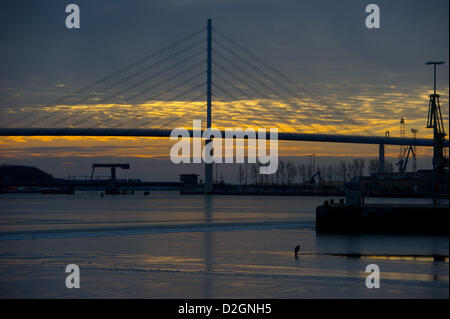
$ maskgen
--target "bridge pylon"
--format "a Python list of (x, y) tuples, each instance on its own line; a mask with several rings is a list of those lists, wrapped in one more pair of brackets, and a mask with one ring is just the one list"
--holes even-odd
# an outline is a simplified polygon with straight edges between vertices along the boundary
[[(207, 24), (207, 129), (210, 129), (212, 124), (211, 108), (212, 106), (212, 23), (211, 19), (208, 19)], [(213, 163), (205, 163), (205, 194), (209, 194), (213, 192)], [(205, 141), (205, 150), (207, 145), (213, 141), (210, 139)]]

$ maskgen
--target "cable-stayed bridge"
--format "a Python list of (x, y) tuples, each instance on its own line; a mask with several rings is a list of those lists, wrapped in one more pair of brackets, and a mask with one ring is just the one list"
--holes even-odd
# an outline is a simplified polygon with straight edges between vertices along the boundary
[[(150, 128), (146, 129), (142, 128), (133, 129), (117, 128), (0, 128), (0, 136), (88, 136), (135, 137), (170, 137), (171, 129), (154, 129)], [(288, 141), (303, 141), (322, 142), (345, 143), (367, 144), (404, 145), (412, 145), (429, 147), (433, 147), (433, 140), (425, 138), (412, 138), (369, 136), (362, 136), (321, 134), (301, 133), (279, 132), (278, 139)], [(192, 137), (194, 130), (188, 130)], [(225, 132), (221, 130), (222, 136), (225, 136)], [(268, 131), (266, 138), (270, 138)], [(447, 141), (446, 146), (449, 146)]]
[[(278, 127), (280, 140), (374, 144), (380, 145), (380, 168), (384, 162), (384, 145), (400, 145), (435, 146), (433, 139), (380, 136), (370, 131), (371, 123), (360, 123), (343, 110), (326, 102), (226, 35), (212, 26), (209, 19), (207, 29), (202, 28), (95, 81), (40, 107), (21, 107), (20, 113), (15, 109), (9, 109), (0, 123), (0, 136), (114, 136), (169, 137), (172, 129), (176, 127), (190, 127), (193, 119), (204, 119), (205, 128), (215, 127), (222, 130), (227, 127)], [(206, 165), (206, 183), (212, 180), (212, 165)], [(443, 142), (448, 148), (448, 139)]]

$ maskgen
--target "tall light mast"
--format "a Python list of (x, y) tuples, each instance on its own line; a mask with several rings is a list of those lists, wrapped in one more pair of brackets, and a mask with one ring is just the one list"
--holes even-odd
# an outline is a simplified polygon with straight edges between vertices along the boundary
[(436, 204), (436, 194), (439, 188), (438, 175), (439, 171), (443, 170), (444, 162), (444, 158), (443, 153), (445, 133), (441, 111), (439, 99), (440, 96), (436, 93), (436, 66), (445, 64), (442, 61), (438, 62), (430, 61), (425, 64), (428, 65), (433, 65), (434, 69), (434, 89), (433, 94), (430, 95), (429, 104), (427, 123), (427, 128), (433, 128), (433, 137), (434, 141), (433, 154), (433, 158), (432, 162), (433, 166), (433, 183), (432, 187), (433, 193), (433, 204)]

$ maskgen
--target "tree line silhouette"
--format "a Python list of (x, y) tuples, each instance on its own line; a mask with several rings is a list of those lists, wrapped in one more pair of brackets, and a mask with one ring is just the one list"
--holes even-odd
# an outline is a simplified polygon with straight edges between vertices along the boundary
[[(368, 174), (376, 173), (379, 169), (378, 160), (374, 159), (355, 158), (350, 160), (341, 160), (335, 164), (325, 165), (316, 165), (314, 164), (287, 160), (289, 161), (280, 160), (277, 173), (270, 175), (265, 175), (259, 174), (259, 163), (253, 164), (241, 164), (238, 169), (237, 178), (239, 185), (293, 185), (317, 183), (334, 184), (347, 182), (354, 178), (360, 178)], [(392, 162), (386, 160), (384, 172), (393, 172), (394, 166)], [(221, 175), (222, 183), (224, 177)]]

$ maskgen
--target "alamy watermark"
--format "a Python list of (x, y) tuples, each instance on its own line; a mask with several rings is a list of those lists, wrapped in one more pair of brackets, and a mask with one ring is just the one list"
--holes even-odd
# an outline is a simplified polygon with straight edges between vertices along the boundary
[[(186, 163), (221, 163), (245, 163), (245, 140), (247, 140), (247, 163), (257, 163), (257, 161), (262, 165), (259, 169), (259, 174), (273, 174), (277, 172), (278, 166), (278, 132), (277, 128), (270, 128), (268, 142), (267, 137), (268, 133), (265, 128), (258, 128), (256, 132), (254, 128), (248, 128), (244, 130), (240, 128), (225, 128), (225, 138), (220, 130), (213, 128), (204, 130), (202, 135), (201, 124), (201, 120), (193, 120), (192, 153), (191, 150), (191, 136), (189, 130), (182, 128), (176, 128), (171, 131), (170, 140), (179, 140), (171, 147), (170, 154), (171, 161), (175, 164)], [(202, 140), (205, 140), (205, 144), (202, 150)], [(236, 148), (236, 154), (233, 153)]]
[(76, 4), (70, 4), (66, 6), (65, 12), (70, 14), (66, 17), (65, 23), (67, 28), (71, 29), (75, 28), (76, 29), (80, 28), (80, 10), (78, 5)]
[(78, 265), (74, 264), (70, 264), (66, 266), (65, 272), (70, 274), (66, 277), (65, 283), (67, 288), (69, 289), (76, 288), (80, 288), (80, 269)]
[(365, 22), (366, 27), (369, 29), (375, 28), (378, 29), (380, 28), (380, 7), (376, 4), (369, 4), (368, 6), (367, 4), (365, 11), (370, 14), (366, 17)]
[[(66, 16), (65, 24), (68, 29), (80, 29), (80, 7), (76, 4), (68, 4), (65, 9), (65, 12), (70, 14)], [(365, 12), (370, 14), (365, 18), (365, 26), (369, 29), (374, 29), (372, 28), (379, 29), (380, 27), (380, 7), (376, 4), (370, 4), (365, 7)]]
[(366, 278), (365, 283), (366, 287), (370, 289), (375, 288), (380, 288), (380, 270), (378, 265), (374, 264), (368, 264), (365, 270), (367, 274), (368, 273), (369, 273)]

